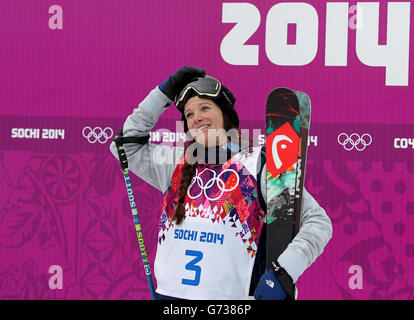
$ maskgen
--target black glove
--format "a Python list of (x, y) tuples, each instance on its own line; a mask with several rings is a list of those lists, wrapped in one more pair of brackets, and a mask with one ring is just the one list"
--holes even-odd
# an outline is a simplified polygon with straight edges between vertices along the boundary
[(171, 100), (174, 100), (176, 95), (178, 95), (187, 84), (197, 77), (204, 77), (206, 74), (205, 70), (195, 67), (189, 66), (185, 66), (170, 76), (169, 78), (159, 85), (159, 89)]

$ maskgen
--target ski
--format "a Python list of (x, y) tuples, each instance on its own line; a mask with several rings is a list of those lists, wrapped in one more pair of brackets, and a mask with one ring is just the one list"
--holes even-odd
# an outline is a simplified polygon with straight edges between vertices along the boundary
[[(272, 262), (276, 260), (292, 240), (294, 236), (295, 225), (296, 201), (296, 179), (298, 156), (300, 141), (300, 110), (299, 101), (296, 95), (292, 90), (285, 88), (276, 88), (268, 96), (266, 104), (266, 165), (267, 171), (266, 175), (267, 191), (266, 262), (267, 269), (272, 268)], [(284, 290), (292, 297), (294, 296), (294, 286), (293, 284)]]
[(297, 170), (296, 177), (297, 178), (296, 185), (295, 195), (296, 201), (296, 208), (294, 234), (295, 235), (298, 233), (300, 224), (300, 215), (302, 207), (302, 196), (305, 178), (306, 160), (307, 156), (308, 140), (311, 115), (311, 102), (309, 97), (306, 93), (299, 91), (294, 90), (299, 102), (300, 112), (300, 140), (298, 152)]

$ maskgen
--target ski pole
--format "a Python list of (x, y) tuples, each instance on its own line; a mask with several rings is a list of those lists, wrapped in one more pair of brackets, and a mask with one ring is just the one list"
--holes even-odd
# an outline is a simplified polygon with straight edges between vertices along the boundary
[(139, 137), (123, 137), (121, 129), (117, 134), (113, 140), (116, 145), (123, 175), (127, 191), (137, 236), (138, 242), (146, 276), (152, 300), (156, 300), (156, 295), (151, 274), (151, 270), (146, 249), (144, 242), (141, 225), (139, 220), (138, 213), (130, 179), (127, 160), (125, 151), (122, 143), (147, 143), (149, 136), (143, 138)]
[(133, 218), (137, 235), (139, 248), (140, 248), (141, 255), (144, 266), (144, 268), (148, 283), (152, 299), (152, 301), (156, 299), (153, 282), (151, 274), (151, 270), (143, 238), (141, 225), (139, 219), (132, 188), (129, 175), (129, 170), (127, 169), (122, 171), (125, 182), (129, 200)]

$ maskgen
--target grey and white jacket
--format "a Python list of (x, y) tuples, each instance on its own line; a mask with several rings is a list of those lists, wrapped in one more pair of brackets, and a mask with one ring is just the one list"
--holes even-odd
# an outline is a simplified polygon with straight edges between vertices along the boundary
[[(303, 193), (303, 200), (299, 231), (295, 237), (278, 259), (278, 263), (287, 271), (295, 283), (302, 274), (316, 259), (323, 251), (332, 236), (332, 224), (325, 211), (305, 189)], [(164, 194), (167, 190), (177, 164), (184, 154), (184, 148), (153, 144), (149, 142), (143, 145), (137, 144), (125, 144), (124, 148), (128, 159), (129, 168), (132, 172)], [(172, 101), (168, 98), (156, 87), (149, 94), (127, 118), (123, 126), (123, 136), (143, 137), (147, 136), (156, 123), (163, 112), (171, 105)], [(261, 192), (266, 202), (266, 182), (265, 178), (266, 168), (264, 167), (260, 178)], [(116, 147), (113, 141), (110, 148), (113, 155), (118, 158)]]

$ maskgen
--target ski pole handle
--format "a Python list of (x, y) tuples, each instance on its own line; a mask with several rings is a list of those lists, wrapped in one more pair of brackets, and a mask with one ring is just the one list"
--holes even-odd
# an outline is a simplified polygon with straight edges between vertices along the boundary
[(129, 169), (122, 170), (127, 191), (131, 209), (137, 235), (138, 239), (138, 243), (140, 250), (141, 255), (147, 280), (151, 294), (152, 300), (156, 300), (156, 296), (155, 292), (152, 278), (151, 274), (151, 270), (146, 250), (142, 233), (141, 225), (139, 221), (138, 212), (136, 206), (129, 174)]

